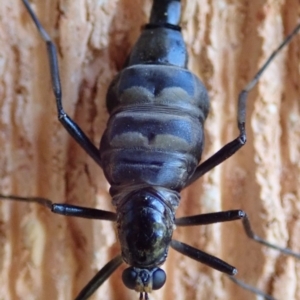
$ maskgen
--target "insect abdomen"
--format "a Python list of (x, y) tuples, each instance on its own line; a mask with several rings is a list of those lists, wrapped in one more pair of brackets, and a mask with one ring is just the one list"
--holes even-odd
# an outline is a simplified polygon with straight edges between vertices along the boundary
[(158, 185), (177, 190), (181, 189), (199, 162), (203, 145), (203, 123), (208, 113), (208, 98), (201, 82), (188, 70), (172, 66), (160, 65), (136, 65), (125, 69), (119, 74), (115, 84), (111, 86), (108, 95), (108, 100), (117, 103), (112, 111), (106, 130), (103, 136), (100, 149), (103, 166), (106, 176), (111, 185), (145, 183), (152, 185)]
[(186, 68), (187, 54), (179, 26), (167, 24), (147, 24), (128, 58), (126, 67), (116, 76), (109, 88), (107, 95), (107, 105), (110, 116), (106, 130), (102, 138), (100, 149), (102, 165), (107, 179), (112, 186), (118, 185), (145, 184), (162, 186), (174, 190), (180, 190), (185, 184), (198, 164), (201, 156), (203, 145), (203, 124), (208, 114), (209, 104), (208, 96), (205, 88), (200, 80)]

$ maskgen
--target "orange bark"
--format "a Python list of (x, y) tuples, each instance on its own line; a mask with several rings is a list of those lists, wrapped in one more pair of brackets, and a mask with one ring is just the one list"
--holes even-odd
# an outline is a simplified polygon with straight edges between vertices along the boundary
[[(68, 135), (57, 120), (55, 102), (51, 88), (46, 49), (20, 0), (0, 2), (0, 192), (10, 194), (47, 197), (55, 202), (64, 202), (109, 210), (113, 210), (108, 192), (109, 186), (101, 170)], [(183, 192), (178, 216), (241, 208), (247, 212), (257, 233), (273, 242), (300, 252), (299, 229), (300, 160), (299, 73), (299, 36), (294, 41), (267, 70), (256, 89), (250, 94), (247, 115), (248, 142), (245, 147), (221, 166), (216, 168)], [(211, 111), (206, 126), (206, 144), (203, 160), (237, 136), (236, 121), (237, 95), (272, 51), (295, 26), (299, 15), (299, 2), (295, 0), (269, 1), (222, 1), (194, 0), (183, 2), (182, 28), (190, 54), (189, 67), (206, 83), (211, 99)], [(51, 299), (72, 300), (95, 272), (120, 250), (115, 237), (113, 223), (69, 218), (52, 214), (45, 209), (38, 206), (2, 201), (0, 213), (0, 299)], [(149, 14), (151, 1), (134, 0), (104, 1), (82, 0), (47, 0), (33, 2), (34, 10), (57, 45), (65, 110), (98, 146), (108, 118), (105, 103), (105, 96), (108, 85), (123, 63)], [(218, 256), (239, 269), (239, 278), (271, 294), (278, 300), (300, 299), (300, 291), (297, 279), (300, 275), (299, 262), (247, 240), (239, 221), (228, 224), (176, 229), (175, 238)], [(165, 267), (168, 277), (165, 287), (151, 295), (151, 299), (216, 299), (245, 300), (255, 299), (254, 295), (234, 285), (223, 275), (170, 250)], [(138, 299), (136, 293), (128, 290), (121, 284), (121, 268), (97, 292), (93, 299)]]

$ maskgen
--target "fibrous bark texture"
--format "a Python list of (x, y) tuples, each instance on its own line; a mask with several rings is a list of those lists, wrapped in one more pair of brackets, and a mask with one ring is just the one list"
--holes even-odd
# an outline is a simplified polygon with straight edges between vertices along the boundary
[[(57, 119), (55, 101), (52, 91), (46, 48), (20, 0), (0, 1), (0, 193), (24, 196), (42, 196), (57, 202), (113, 210), (108, 192), (109, 186), (101, 170), (69, 136)], [(182, 192), (182, 199), (177, 215), (181, 216), (232, 209), (244, 209), (248, 214), (256, 233), (272, 242), (300, 252), (300, 159), (299, 64), (300, 38), (296, 36), (293, 41), (268, 68), (257, 86), (250, 94), (247, 107), (247, 144), (236, 154)], [(206, 125), (206, 142), (203, 161), (237, 136), (236, 119), (238, 94), (274, 49), (299, 21), (299, 0), (191, 0), (183, 2), (182, 25), (184, 37), (189, 49), (189, 66), (203, 81), (208, 89), (211, 101), (211, 110)], [(72, 300), (99, 268), (120, 251), (112, 222), (71, 218), (51, 214), (47, 209), (33, 204), (5, 201), (0, 201), (0, 299), (14, 299)], [(152, 0), (49, 0), (39, 1), (32, 1), (32, 7), (57, 46), (65, 110), (98, 146), (108, 118), (104, 97), (109, 84), (122, 66), (149, 15)], [(300, 300), (300, 262), (257, 244), (246, 237), (239, 221), (226, 224), (177, 229), (175, 235), (177, 239), (215, 255), (236, 266), (239, 272), (238, 278), (272, 295), (279, 300)], [(168, 277), (164, 288), (151, 294), (151, 299), (179, 300), (184, 299), (224, 300), (257, 299), (255, 295), (241, 289), (220, 273), (171, 250), (164, 266)], [(94, 294), (93, 299), (137, 299), (138, 295), (124, 287), (121, 280), (123, 266)]]

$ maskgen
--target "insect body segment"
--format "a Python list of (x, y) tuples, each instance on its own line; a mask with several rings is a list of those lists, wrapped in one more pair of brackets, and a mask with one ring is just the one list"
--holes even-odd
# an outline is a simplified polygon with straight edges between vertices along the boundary
[[(203, 125), (208, 113), (209, 102), (205, 88), (199, 79), (186, 69), (187, 53), (178, 23), (180, 15), (180, 1), (154, 1), (150, 22), (144, 28), (129, 57), (126, 67), (119, 73), (110, 86), (107, 95), (107, 105), (111, 116), (101, 141), (100, 152), (103, 169), (107, 178), (111, 185), (111, 192), (117, 212), (118, 235), (120, 240), (123, 258), (131, 267), (125, 273), (123, 280), (127, 287), (133, 286), (137, 291), (151, 292), (148, 282), (153, 269), (165, 261), (173, 231), (176, 210), (180, 197), (175, 191), (181, 190), (199, 163), (203, 146)], [(136, 285), (128, 283), (129, 277), (136, 281)], [(143, 275), (147, 280), (141, 279), (139, 274)], [(160, 269), (153, 274), (164, 272)], [(145, 282), (144, 289), (140, 282)], [(178, 8), (173, 12), (172, 7)], [(127, 190), (132, 191), (126, 195)]]
[[(203, 130), (203, 125), (208, 113), (209, 104), (206, 90), (200, 80), (186, 68), (186, 49), (178, 26), (169, 28), (168, 24), (159, 23), (146, 25), (129, 58), (127, 67), (119, 73), (109, 88), (107, 95), (107, 105), (111, 116), (101, 142), (100, 151), (104, 172), (114, 191), (118, 186), (127, 185), (146, 184), (163, 187), (178, 191), (183, 188), (198, 164), (201, 156), (204, 141)], [(163, 1), (158, 5), (166, 4), (164, 8), (167, 13), (169, 5), (176, 3), (180, 1)], [(153, 17), (149, 19), (157, 19)]]
[[(117, 213), (66, 204), (53, 203), (47, 199), (36, 197), (32, 198), (8, 195), (0, 195), (2, 199), (37, 203), (49, 209), (54, 213), (72, 216), (113, 221), (117, 222), (117, 232), (122, 252), (105, 265), (88, 283), (77, 296), (76, 300), (88, 299), (95, 291), (116, 269), (123, 261), (130, 266), (121, 275), (125, 286), (140, 292), (140, 299), (148, 299), (148, 293), (162, 287), (166, 280), (166, 274), (160, 267), (165, 261), (170, 247), (187, 256), (231, 276), (238, 272), (234, 267), (219, 259), (198, 249), (172, 239), (174, 226), (193, 226), (240, 220), (248, 237), (264, 245), (300, 259), (300, 255), (288, 249), (279, 247), (268, 242), (255, 235), (245, 211), (235, 210), (198, 215), (175, 219), (175, 213), (180, 201), (180, 191), (239, 150), (246, 143), (245, 123), (246, 101), (248, 92), (254, 87), (262, 73), (275, 56), (291, 39), (300, 30), (300, 24), (295, 29), (274, 52), (252, 80), (240, 94), (238, 106), (238, 122), (239, 136), (205, 161), (199, 165), (204, 144), (203, 126), (209, 110), (209, 99), (205, 88), (201, 81), (187, 69), (187, 51), (179, 28), (180, 10), (180, 1), (172, 0), (154, 0), (149, 24), (145, 25), (140, 37), (133, 48), (124, 68), (113, 80), (107, 92), (107, 106), (110, 117), (98, 150), (80, 128), (63, 110), (62, 97), (55, 46), (33, 12), (27, 0), (22, 0), (47, 46), (53, 89), (55, 95), (59, 120), (70, 134), (98, 165), (102, 167), (106, 177), (111, 185), (110, 192)], [(268, 299), (272, 297), (238, 280), (234, 280), (238, 285)]]

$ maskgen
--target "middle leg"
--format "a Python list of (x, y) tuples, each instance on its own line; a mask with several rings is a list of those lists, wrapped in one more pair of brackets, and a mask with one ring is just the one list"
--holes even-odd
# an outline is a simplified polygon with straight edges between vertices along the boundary
[(206, 173), (230, 157), (242, 147), (246, 142), (245, 122), (246, 118), (246, 106), (247, 102), (248, 94), (256, 85), (262, 74), (277, 55), (292, 39), (300, 30), (300, 23), (294, 29), (284, 40), (273, 52), (267, 60), (254, 77), (239, 94), (238, 101), (237, 121), (239, 132), (239, 136), (235, 139), (224, 146), (217, 152), (197, 167), (193, 175), (190, 179), (185, 186), (185, 188), (201, 177)]

